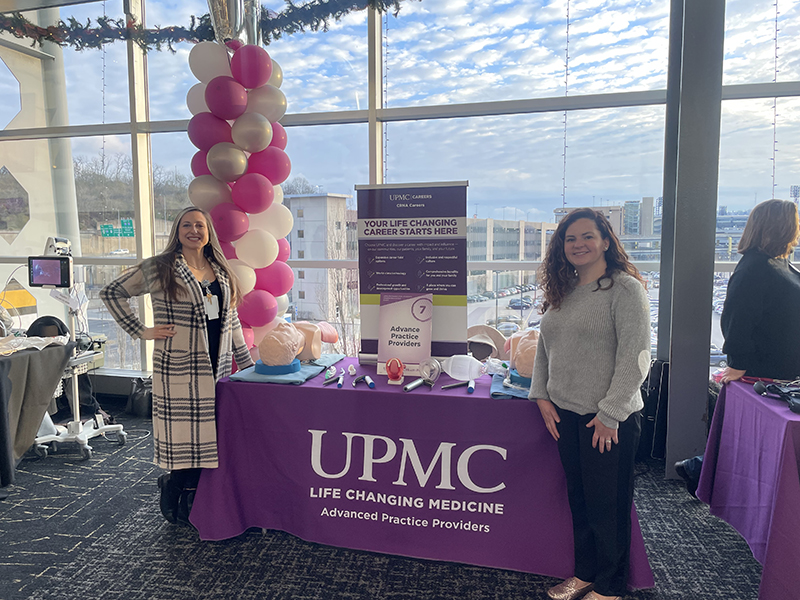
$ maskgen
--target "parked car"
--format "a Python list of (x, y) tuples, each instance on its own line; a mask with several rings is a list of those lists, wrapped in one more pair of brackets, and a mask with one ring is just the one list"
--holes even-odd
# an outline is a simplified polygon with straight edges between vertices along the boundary
[(522, 319), (516, 316), (512, 315), (502, 315), (495, 319), (488, 319), (485, 324), (492, 326), (496, 326), (503, 323), (513, 323), (522, 326)]
[(510, 322), (502, 322), (497, 325), (497, 329), (506, 337), (508, 337), (520, 330), (520, 326), (518, 324)]
[(724, 368), (728, 366), (727, 359), (727, 355), (723, 353), (718, 349), (711, 348), (710, 353), (710, 357), (709, 362), (710, 366), (715, 366), (720, 368)]
[(513, 298), (509, 301), (508, 308), (515, 310), (526, 310), (532, 308), (533, 303), (524, 299), (518, 298)]
[(488, 299), (493, 299), (497, 298), (497, 293), (494, 291), (486, 291), (481, 294), (481, 295)]
[(128, 249), (124, 248), (121, 248), (114, 250), (109, 253), (111, 255), (129, 255), (130, 253)]

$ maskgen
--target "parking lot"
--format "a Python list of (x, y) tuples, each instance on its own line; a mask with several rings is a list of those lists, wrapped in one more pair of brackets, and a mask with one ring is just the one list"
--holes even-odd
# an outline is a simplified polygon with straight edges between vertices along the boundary
[[(540, 309), (542, 300), (535, 286), (530, 284), (510, 287), (495, 291), (490, 291), (468, 296), (468, 326), (483, 324), (495, 327), (506, 337), (524, 329), (531, 328), (538, 329), (541, 321)], [(711, 371), (727, 366), (727, 357), (721, 350), (724, 341), (719, 323), (727, 287), (727, 278), (715, 282), (714, 295), (712, 307), (712, 333), (709, 348), (709, 367)], [(651, 343), (651, 354), (655, 358), (657, 346), (659, 311), (659, 286), (655, 285), (652, 280), (648, 280), (648, 293), (650, 297)]]

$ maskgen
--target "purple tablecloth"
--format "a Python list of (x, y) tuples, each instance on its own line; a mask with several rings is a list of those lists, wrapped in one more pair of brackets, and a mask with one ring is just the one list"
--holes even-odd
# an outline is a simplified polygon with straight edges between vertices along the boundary
[(800, 598), (800, 415), (790, 412), (786, 404), (776, 399), (762, 397), (754, 392), (751, 385), (735, 382), (724, 387), (717, 403), (710, 432), (697, 494), (700, 499), (710, 505), (710, 512), (732, 525), (746, 540), (754, 556), (763, 566), (759, 595), (760, 600), (787, 600)]
[[(309, 541), (343, 547), (429, 559), (451, 561), (563, 577), (572, 576), (573, 562), (571, 523), (564, 477), (555, 442), (546, 430), (536, 405), (524, 399), (489, 399), (490, 377), (480, 378), (474, 395), (467, 395), (465, 387), (441, 392), (440, 385), (450, 380), (444, 375), (433, 390), (423, 386), (407, 394), (374, 374), (374, 367), (357, 367), (359, 374), (371, 373), (378, 387), (369, 390), (363, 382), (353, 389), (349, 375), (343, 388), (322, 387), (322, 375), (300, 386), (222, 381), (217, 386), (217, 420), (220, 467), (203, 472), (190, 518), (204, 540), (217, 540), (236, 536), (251, 527), (282, 530)], [(651, 587), (655, 584), (634, 510), (630, 586), (635, 589)]]

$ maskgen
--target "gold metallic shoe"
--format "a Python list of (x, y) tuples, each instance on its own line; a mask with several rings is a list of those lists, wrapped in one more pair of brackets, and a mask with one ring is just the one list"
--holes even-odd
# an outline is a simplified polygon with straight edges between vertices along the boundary
[(583, 597), (593, 589), (593, 583), (581, 586), (577, 577), (570, 577), (561, 583), (551, 588), (547, 592), (547, 596), (553, 600), (577, 600)]

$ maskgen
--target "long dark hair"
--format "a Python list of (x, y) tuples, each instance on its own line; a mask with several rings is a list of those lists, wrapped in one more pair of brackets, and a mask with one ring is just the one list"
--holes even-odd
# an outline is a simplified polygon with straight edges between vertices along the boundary
[[(612, 229), (608, 220), (603, 213), (591, 208), (580, 208), (572, 211), (561, 220), (548, 246), (544, 260), (539, 270), (539, 280), (544, 290), (544, 301), (541, 309), (543, 314), (549, 307), (559, 308), (564, 299), (574, 287), (577, 276), (574, 266), (567, 260), (565, 252), (565, 237), (567, 229), (577, 220), (585, 218), (593, 221), (603, 240), (608, 242), (608, 248), (604, 254), (607, 267), (605, 273), (598, 279), (596, 290), (610, 289), (613, 285), (612, 275), (617, 272), (624, 272), (634, 277), (644, 285), (644, 281), (636, 268), (630, 261), (618, 238)], [(607, 280), (607, 285), (602, 284)]]
[(203, 253), (206, 259), (217, 264), (220, 269), (224, 271), (230, 281), (231, 295), (231, 306), (237, 307), (241, 300), (241, 295), (237, 278), (228, 263), (220, 246), (219, 240), (208, 212), (195, 206), (183, 208), (174, 219), (166, 246), (162, 252), (155, 257), (159, 283), (166, 296), (173, 301), (177, 300), (180, 289), (175, 274), (175, 269), (177, 257), (182, 254), (182, 246), (178, 237), (179, 226), (182, 219), (191, 212), (198, 212), (202, 214), (206, 222), (209, 237), (209, 241), (203, 249)]

